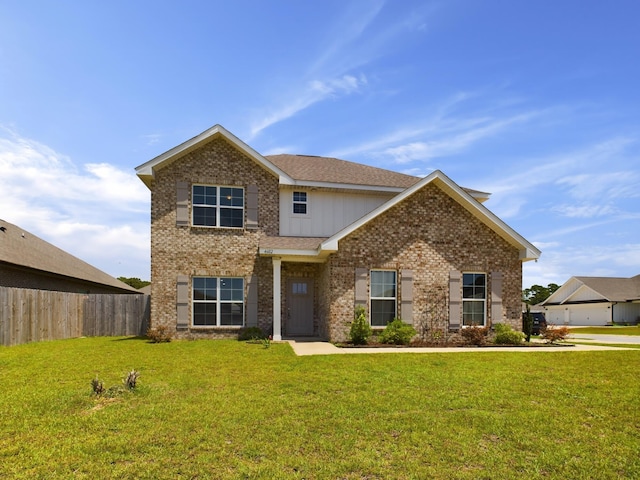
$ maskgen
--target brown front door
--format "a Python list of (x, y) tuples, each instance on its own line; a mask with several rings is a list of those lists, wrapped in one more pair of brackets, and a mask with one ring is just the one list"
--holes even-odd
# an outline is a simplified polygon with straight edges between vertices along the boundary
[(290, 278), (287, 282), (287, 317), (286, 334), (293, 336), (308, 336), (313, 335), (313, 306), (314, 302), (313, 291), (314, 287), (313, 283), (313, 279), (305, 278)]

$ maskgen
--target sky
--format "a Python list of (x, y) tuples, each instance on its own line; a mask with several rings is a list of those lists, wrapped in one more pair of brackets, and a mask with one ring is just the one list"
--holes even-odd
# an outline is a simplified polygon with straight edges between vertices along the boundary
[(523, 287), (563, 283), (572, 276), (635, 276), (640, 269), (640, 2), (621, 0), (509, 0), (333, 0), (135, 1), (113, 0), (109, 2), (2, 0), (0, 4), (0, 216), (114, 276), (150, 278), (150, 192), (136, 176), (134, 168), (219, 123), (262, 154), (293, 153), (335, 157), (423, 177), (438, 168), (459, 185), (493, 194), (484, 205), (543, 252), (539, 260), (523, 264)]

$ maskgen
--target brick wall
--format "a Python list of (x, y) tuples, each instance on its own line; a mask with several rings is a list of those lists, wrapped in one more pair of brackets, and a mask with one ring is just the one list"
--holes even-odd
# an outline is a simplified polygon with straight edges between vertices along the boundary
[[(176, 305), (177, 297), (176, 282), (178, 275), (195, 276), (232, 276), (245, 278), (245, 289), (251, 275), (258, 275), (258, 315), (260, 326), (266, 330), (271, 328), (272, 318), (272, 279), (270, 259), (261, 259), (256, 256), (261, 235), (278, 235), (278, 178), (268, 172), (224, 139), (216, 138), (158, 171), (152, 185), (151, 226), (152, 283), (151, 326), (164, 325), (175, 331), (177, 320)], [(252, 185), (258, 185), (258, 211), (260, 228), (256, 230), (183, 226), (176, 227), (176, 185), (177, 181), (189, 183), (245, 187)], [(233, 329), (191, 329), (185, 332), (177, 332), (177, 336), (189, 338), (227, 336), (238, 331)], [(188, 199), (191, 206), (191, 190)]]
[[(502, 316), (499, 320), (521, 330), (521, 264), (518, 250), (510, 245), (432, 183), (340, 241), (338, 252), (330, 257), (322, 284), (325, 289), (320, 295), (329, 298), (328, 337), (333, 341), (346, 341), (354, 310), (355, 268), (378, 269), (393, 269), (399, 273), (404, 269), (413, 270), (413, 302), (414, 326), (424, 321), (429, 307), (426, 303), (426, 299), (433, 296), (433, 290), (440, 288), (448, 288), (450, 270), (487, 273), (487, 313), (488, 323), (497, 320), (491, 318), (490, 292), (491, 272), (501, 272), (503, 276), (502, 287)], [(398, 287), (398, 306), (402, 299), (402, 292)]]

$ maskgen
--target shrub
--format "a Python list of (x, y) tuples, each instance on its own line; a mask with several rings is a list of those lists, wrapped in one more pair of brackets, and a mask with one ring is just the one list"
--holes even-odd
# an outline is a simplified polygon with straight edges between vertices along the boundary
[(170, 331), (167, 327), (163, 325), (159, 325), (159, 326), (147, 329), (147, 336), (152, 343), (167, 343), (171, 341), (172, 335)]
[(262, 330), (262, 329), (256, 326), (247, 327), (240, 330), (238, 336), (238, 341), (258, 340), (262, 340), (266, 338), (266, 336)]
[(548, 324), (541, 329), (541, 336), (545, 341), (549, 343), (553, 343), (564, 340), (568, 336), (570, 332), (568, 327), (564, 326), (556, 326), (552, 324)]
[(358, 345), (362, 345), (367, 344), (369, 338), (372, 334), (372, 329), (367, 319), (365, 309), (362, 305), (355, 308), (354, 320), (351, 324), (349, 335), (351, 343)]
[(405, 323), (400, 319), (396, 318), (392, 322), (388, 323), (386, 327), (378, 337), (380, 342), (385, 344), (408, 345), (413, 337), (416, 335), (416, 330), (410, 325)]
[(486, 343), (486, 339), (488, 332), (488, 327), (472, 326), (466, 327), (461, 329), (461, 335), (466, 343), (469, 345), (474, 345), (481, 346)]
[(521, 332), (515, 331), (508, 325), (504, 324), (495, 324), (494, 327), (495, 333), (494, 344), (513, 345), (517, 345), (521, 343), (524, 339), (525, 335)]

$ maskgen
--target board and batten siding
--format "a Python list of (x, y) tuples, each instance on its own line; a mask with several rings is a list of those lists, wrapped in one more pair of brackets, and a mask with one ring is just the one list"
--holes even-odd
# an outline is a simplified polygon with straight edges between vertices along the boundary
[[(324, 192), (316, 190), (294, 189), (282, 189), (280, 193), (280, 236), (328, 237), (333, 235), (375, 209), (390, 199), (395, 194), (380, 194)], [(293, 195), (294, 191), (307, 192), (307, 214), (293, 214)]]

